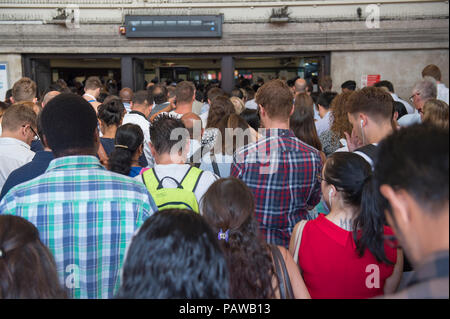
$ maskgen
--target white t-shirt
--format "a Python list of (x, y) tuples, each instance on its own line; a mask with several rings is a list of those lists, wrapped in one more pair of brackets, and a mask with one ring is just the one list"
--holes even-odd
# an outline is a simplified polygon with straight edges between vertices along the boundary
[[(161, 180), (168, 175), (180, 183), (186, 174), (188, 170), (191, 166), (188, 164), (167, 164), (163, 165), (155, 164), (154, 168), (157, 176), (159, 180)], [(201, 199), (206, 192), (209, 188), (219, 177), (212, 173), (208, 171), (204, 171), (200, 178), (200, 179), (194, 193), (200, 208), (200, 203)], [(173, 180), (166, 178), (163, 182), (163, 188), (176, 188), (177, 184)], [(138, 174), (134, 179), (143, 183), (142, 176)]]
[(258, 109), (258, 105), (255, 101), (255, 99), (254, 99), (247, 101), (245, 104), (245, 108), (250, 109), (256, 110)]
[(154, 161), (150, 148), (149, 144), (150, 140), (150, 133), (149, 131), (150, 123), (143, 115), (134, 113), (129, 113), (125, 115), (123, 120), (122, 125), (127, 124), (129, 123), (138, 125), (142, 130), (144, 135), (144, 153), (147, 160), (148, 164), (149, 167), (153, 167), (154, 163)]
[(29, 149), (31, 147), (24, 142), (14, 138), (0, 137), (0, 190), (1, 190), (6, 180), (12, 171), (26, 164), (32, 160), (35, 155), (35, 153)]
[(440, 82), (437, 86), (437, 99), (441, 100), (449, 104), (449, 88), (446, 87), (445, 84), (441, 83)]

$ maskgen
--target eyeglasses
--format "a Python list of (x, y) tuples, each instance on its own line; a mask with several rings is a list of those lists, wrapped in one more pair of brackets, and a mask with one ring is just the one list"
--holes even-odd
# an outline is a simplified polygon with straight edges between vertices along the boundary
[(417, 94), (417, 96), (421, 94), (419, 93), (414, 93), (413, 95), (409, 97), (409, 99), (413, 104), (414, 102), (414, 98)]
[[(40, 140), (39, 136), (36, 132), (32, 127), (30, 124), (29, 127), (30, 129), (34, 135), (34, 138), (33, 139), (37, 141), (38, 140)], [(23, 125), (22, 127), (27, 127), (27, 125)]]

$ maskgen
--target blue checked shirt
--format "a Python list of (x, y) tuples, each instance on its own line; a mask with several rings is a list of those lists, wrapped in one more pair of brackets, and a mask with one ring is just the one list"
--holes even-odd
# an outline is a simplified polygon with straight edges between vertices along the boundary
[(126, 176), (107, 171), (94, 156), (69, 156), (52, 160), (45, 174), (12, 188), (0, 203), (0, 214), (9, 214), (23, 217), (35, 225), (39, 231), (41, 240), (51, 251), (54, 255), (60, 280), (72, 298), (112, 298), (120, 285), (120, 273), (127, 245), (136, 231), (150, 215), (158, 209), (144, 185)]

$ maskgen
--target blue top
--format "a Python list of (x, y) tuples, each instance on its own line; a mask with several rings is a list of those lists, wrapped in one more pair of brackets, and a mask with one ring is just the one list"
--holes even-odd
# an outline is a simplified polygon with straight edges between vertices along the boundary
[(52, 152), (44, 151), (38, 151), (35, 155), (32, 161), (17, 169), (12, 172), (8, 177), (1, 191), (0, 196), (0, 200), (6, 195), (9, 190), (15, 186), (39, 176), (45, 172), (48, 167), (50, 162), (54, 159)]
[(40, 151), (44, 151), (44, 148), (40, 140), (33, 140), (31, 144), (31, 149), (30, 147), (31, 151), (32, 151), (36, 153)]
[(142, 167), (131, 167), (130, 174), (129, 172), (129, 177), (133, 177), (132, 178), (139, 175), (142, 169)]

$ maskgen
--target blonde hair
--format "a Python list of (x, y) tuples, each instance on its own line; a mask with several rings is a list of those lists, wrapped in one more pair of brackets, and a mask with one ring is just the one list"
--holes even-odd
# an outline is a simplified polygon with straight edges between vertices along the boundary
[(244, 102), (238, 97), (232, 96), (230, 99), (234, 106), (236, 114), (238, 114), (239, 115), (245, 108)]
[(433, 125), (447, 129), (449, 129), (449, 105), (443, 101), (436, 99), (431, 99), (426, 101), (423, 107), (423, 111), (422, 122), (425, 123), (433, 124)]

